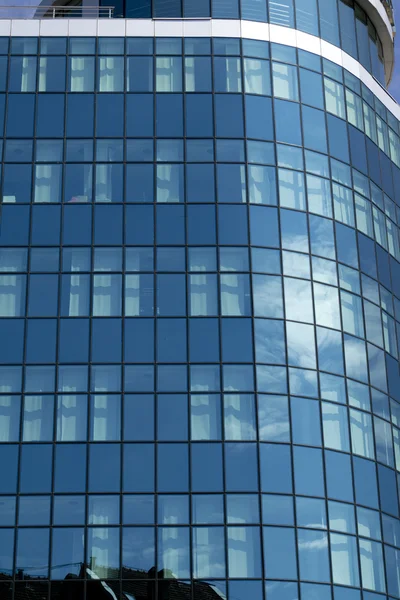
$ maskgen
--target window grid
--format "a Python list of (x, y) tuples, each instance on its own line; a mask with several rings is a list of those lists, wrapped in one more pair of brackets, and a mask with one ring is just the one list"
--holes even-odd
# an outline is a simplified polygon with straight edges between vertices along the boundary
[[(64, 136), (67, 119), (62, 112), (62, 136), (41, 137), (39, 112), (31, 136), (7, 138), (24, 158), (18, 165), (60, 165), (77, 144), (87, 161), (64, 161), (69, 164), (118, 166), (116, 183), (123, 169), (138, 165), (133, 191), (146, 164), (158, 167), (140, 201), (131, 202), (126, 190), (116, 187), (116, 202), (82, 202), (83, 194), (73, 193), (74, 202), (51, 202), (10, 202), (3, 188), (0, 264), (0, 336), (11, 341), (0, 350), (0, 450), (5, 471), (0, 484), (1, 503), (6, 507), (0, 529), (2, 571), (16, 583), (4, 583), (7, 598), (19, 598), (27, 586), (52, 599), (69, 585), (64, 565), (83, 582), (85, 598), (99, 591), (93, 573), (118, 594), (138, 594), (143, 587), (164, 594), (190, 589), (197, 600), (215, 587), (230, 598), (282, 599), (285, 591), (308, 600), (314, 592), (341, 600), (354, 589), (363, 588), (363, 600), (377, 600), (370, 593), (400, 595), (392, 564), (398, 559), (399, 404), (397, 332), (399, 325), (398, 246), (396, 226), (397, 199), (386, 178), (398, 172), (385, 156), (385, 132), (378, 147), (345, 121), (346, 110), (341, 71), (324, 64), (325, 98), (318, 107), (303, 102), (302, 119), (285, 128), (281, 115), (299, 116), (298, 71), (316, 72), (279, 61), (280, 46), (270, 46), (279, 83), (265, 77), (263, 91), (273, 86), (276, 96), (248, 94), (236, 59), (214, 69), (212, 96), (215, 114), (208, 136), (191, 135), (189, 118), (178, 132), (158, 129), (170, 125), (165, 117), (151, 123), (157, 136), (97, 135), (93, 162), (93, 137)], [(328, 142), (306, 140), (312, 116), (326, 122)], [(381, 179), (377, 180), (375, 165), (362, 166), (357, 155), (363, 146), (381, 160)], [(254, 135), (253, 109), (258, 119), (267, 106), (271, 117), (270, 130)], [(145, 140), (145, 161), (130, 161), (128, 153)], [(211, 166), (191, 181), (190, 165)], [(155, 95), (176, 100), (182, 91), (159, 92)], [(227, 108), (239, 119), (232, 125), (223, 120)], [(174, 128), (173, 105), (164, 107)], [(99, 92), (96, 106), (113, 95)], [(17, 145), (22, 139), (35, 140), (35, 155), (31, 144)], [(180, 548), (180, 561), (170, 557), (172, 549)], [(320, 548), (315, 556), (306, 548), (311, 544)], [(192, 93), (183, 95), (185, 112)], [(80, 102), (93, 95), (82, 91)], [(114, 182), (107, 191), (113, 201)], [(96, 128), (103, 119), (92, 116)], [(13, 527), (19, 540), (13, 547)], [(164, 203), (166, 189), (173, 199)], [(36, 184), (28, 178), (27, 191)], [(126, 106), (126, 121), (133, 110)], [(202, 187), (214, 174), (211, 186)]]

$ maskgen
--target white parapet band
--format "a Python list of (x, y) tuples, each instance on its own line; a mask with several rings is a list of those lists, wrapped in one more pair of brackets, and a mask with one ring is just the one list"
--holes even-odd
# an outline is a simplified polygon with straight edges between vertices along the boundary
[(243, 20), (213, 19), (119, 19), (34, 19), (30, 20), (14, 19), (0, 20), (0, 36), (63, 36), (93, 37), (97, 36), (112, 37), (231, 37), (268, 41), (299, 48), (326, 58), (346, 69), (363, 82), (399, 121), (400, 119), (400, 106), (380, 83), (355, 59), (339, 48), (315, 36), (293, 29), (272, 24)]

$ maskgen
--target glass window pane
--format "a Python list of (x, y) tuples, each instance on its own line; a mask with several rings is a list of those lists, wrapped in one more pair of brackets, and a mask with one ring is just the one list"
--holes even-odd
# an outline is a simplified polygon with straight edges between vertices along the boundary
[(228, 542), (228, 555), (229, 577), (233, 577), (256, 578), (261, 576), (260, 534), (260, 529), (257, 527), (231, 527), (227, 528)]
[(94, 83), (95, 61), (93, 57), (83, 56), (75, 56), (69, 58), (69, 91), (74, 92), (94, 92)]
[(24, 403), (23, 428), (23, 441), (51, 441), (53, 437), (53, 420), (54, 400), (54, 396), (25, 396)]
[(331, 554), (333, 577), (334, 583), (356, 587), (359, 587), (358, 557), (356, 539), (352, 537), (335, 533), (330, 535), (331, 547)]
[(182, 92), (182, 58), (178, 57), (165, 56), (156, 58), (156, 92)]
[(71, 441), (86, 440), (87, 434), (87, 397), (76, 395), (59, 395), (57, 401), (57, 414), (56, 435), (57, 441)]
[(94, 441), (102, 441), (106, 440), (111, 441), (120, 439), (120, 396), (116, 395), (96, 395), (91, 396), (90, 407), (90, 439)]
[(274, 89), (274, 96), (290, 100), (299, 100), (297, 73), (297, 67), (281, 63), (272, 62), (273, 85)]

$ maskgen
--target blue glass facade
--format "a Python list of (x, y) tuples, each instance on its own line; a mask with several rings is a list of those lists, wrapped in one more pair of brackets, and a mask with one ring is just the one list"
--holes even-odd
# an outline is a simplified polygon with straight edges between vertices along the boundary
[[(291, 28), (316, 36), (342, 49), (358, 61), (385, 86), (382, 44), (373, 23), (364, 10), (355, 0), (139, 0), (77, 0), (69, 3), (65, 0), (56, 2), (51, 0), (10, 0), (5, 7), (0, 6), (0, 18), (43, 17), (47, 6), (60, 5), (69, 7), (71, 17), (85, 16), (94, 16), (89, 11), (100, 5), (103, 12), (107, 7), (113, 6), (113, 17), (168, 19), (184, 18), (189, 19), (203, 18), (224, 19), (240, 19), (266, 23)], [(391, 6), (391, 0), (381, 0), (384, 6)], [(82, 13), (73, 9), (75, 5), (82, 6)], [(59, 12), (59, 16), (68, 16), (68, 13)], [(106, 16), (105, 11), (99, 16)], [(31, 13), (26, 12), (32, 7)]]
[[(114, 16), (118, 17), (125, 16), (131, 18), (191, 18), (240, 19), (262, 22), (292, 28), (318, 37), (340, 47), (351, 56), (360, 61), (363, 66), (384, 84), (385, 80), (383, 65), (383, 55), (381, 42), (373, 24), (359, 4), (353, 0), (200, 0), (141, 0), (119, 0), (113, 3), (115, 7)], [(101, 5), (109, 6), (109, 0), (102, 0)]]
[(330, 61), (290, 46), (239, 38), (9, 38), (0, 39), (0, 124), (3, 137), (0, 239), (0, 600), (60, 599), (177, 600), (392, 600), (400, 598), (400, 525), (398, 475), (400, 468), (400, 161), (399, 122), (359, 79)]

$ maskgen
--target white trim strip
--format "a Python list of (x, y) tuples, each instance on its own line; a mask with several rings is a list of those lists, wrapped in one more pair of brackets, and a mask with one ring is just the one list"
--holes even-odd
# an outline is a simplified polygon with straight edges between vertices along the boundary
[(205, 19), (167, 19), (62, 19), (16, 20), (0, 20), (0, 36), (94, 36), (117, 37), (133, 36), (142, 37), (224, 37), (243, 38), (273, 42), (298, 48), (321, 56), (345, 68), (364, 83), (398, 120), (400, 120), (400, 106), (361, 64), (341, 49), (315, 36), (293, 29), (272, 24), (241, 20)]

